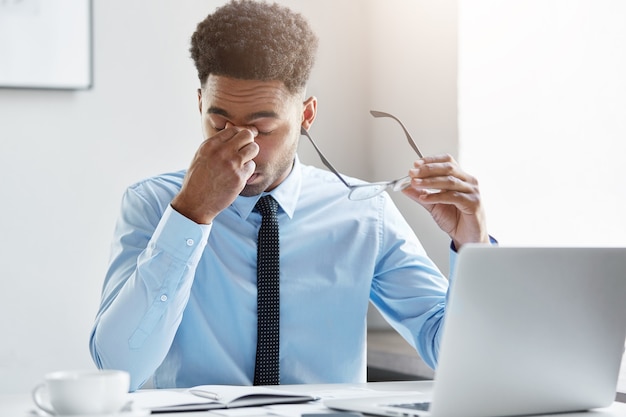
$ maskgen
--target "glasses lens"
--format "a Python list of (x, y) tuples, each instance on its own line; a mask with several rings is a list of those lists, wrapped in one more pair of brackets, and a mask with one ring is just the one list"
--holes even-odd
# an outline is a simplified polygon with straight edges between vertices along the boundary
[(371, 198), (383, 192), (387, 186), (387, 184), (365, 184), (363, 185), (353, 186), (349, 194), (349, 199), (354, 200), (363, 200)]
[(408, 187), (411, 183), (412, 179), (408, 176), (396, 181), (395, 180), (393, 187), (393, 191), (399, 191), (403, 190)]

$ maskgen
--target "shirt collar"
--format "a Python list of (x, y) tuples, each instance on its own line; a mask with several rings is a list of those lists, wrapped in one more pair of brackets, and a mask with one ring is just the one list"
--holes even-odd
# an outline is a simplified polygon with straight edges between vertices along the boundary
[(294, 161), (293, 168), (285, 180), (270, 192), (265, 192), (259, 195), (248, 197), (238, 196), (232, 204), (232, 206), (237, 212), (242, 219), (247, 219), (254, 208), (257, 202), (261, 197), (269, 194), (273, 196), (275, 200), (279, 203), (280, 208), (286, 213), (289, 218), (293, 217), (298, 199), (301, 191), (302, 179), (301, 164), (296, 154)]

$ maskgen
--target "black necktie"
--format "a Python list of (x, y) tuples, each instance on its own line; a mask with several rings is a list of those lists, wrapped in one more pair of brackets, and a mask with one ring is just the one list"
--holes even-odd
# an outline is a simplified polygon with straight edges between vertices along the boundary
[(258, 235), (257, 262), (257, 310), (258, 314), (256, 359), (254, 379), (254, 385), (279, 385), (279, 317), (280, 307), (279, 284), (279, 234), (277, 214), (278, 203), (269, 195), (261, 198), (256, 205), (256, 209), (262, 214), (262, 220)]

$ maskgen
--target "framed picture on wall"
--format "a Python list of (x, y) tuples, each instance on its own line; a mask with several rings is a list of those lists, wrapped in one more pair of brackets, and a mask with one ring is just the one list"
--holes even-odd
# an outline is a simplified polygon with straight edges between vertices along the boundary
[(89, 89), (92, 85), (92, 8), (91, 0), (0, 0), (0, 88), (69, 89)]

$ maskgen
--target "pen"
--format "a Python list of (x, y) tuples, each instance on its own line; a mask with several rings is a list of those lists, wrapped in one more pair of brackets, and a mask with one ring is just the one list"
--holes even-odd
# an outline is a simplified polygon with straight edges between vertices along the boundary
[(195, 389), (190, 389), (190, 393), (191, 393), (197, 396), (210, 399), (217, 401), (221, 399), (220, 395), (216, 393), (203, 390)]

